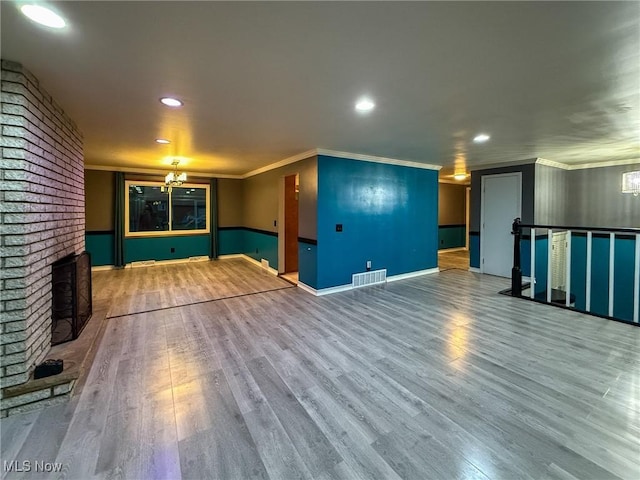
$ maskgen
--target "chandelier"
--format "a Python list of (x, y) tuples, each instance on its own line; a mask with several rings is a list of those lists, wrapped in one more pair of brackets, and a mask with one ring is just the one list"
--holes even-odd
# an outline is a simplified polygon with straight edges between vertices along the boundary
[(162, 193), (166, 191), (170, 193), (173, 187), (176, 187), (181, 185), (187, 181), (187, 174), (184, 172), (178, 173), (177, 167), (180, 162), (179, 160), (175, 160), (171, 163), (174, 167), (174, 171), (168, 173), (165, 177), (165, 185), (161, 189)]
[(630, 193), (637, 197), (640, 193), (640, 171), (631, 171), (623, 173), (622, 178), (622, 193)]

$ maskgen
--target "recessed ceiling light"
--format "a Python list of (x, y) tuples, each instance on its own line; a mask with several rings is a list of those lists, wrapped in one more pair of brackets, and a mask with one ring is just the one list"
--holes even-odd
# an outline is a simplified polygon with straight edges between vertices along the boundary
[(183, 102), (177, 99), (170, 97), (164, 97), (160, 99), (160, 102), (167, 106), (172, 107), (179, 107), (183, 105)]
[(155, 141), (160, 144), (170, 144), (171, 142), (170, 140), (161, 138), (159, 138), (155, 140)]
[(355, 105), (355, 109), (359, 112), (368, 112), (374, 109), (375, 108), (375, 104), (371, 99), (367, 98), (361, 98)]
[(23, 5), (21, 8), (21, 12), (26, 16), (33, 21), (51, 28), (61, 29), (65, 27), (66, 23), (64, 19), (50, 9), (37, 5)]
[(455, 174), (454, 177), (455, 180), (460, 181), (464, 180), (467, 178), (467, 174), (465, 173), (458, 173), (460, 174)]
[(472, 140), (476, 143), (483, 143), (489, 140), (490, 138), (490, 136), (486, 134), (479, 134)]

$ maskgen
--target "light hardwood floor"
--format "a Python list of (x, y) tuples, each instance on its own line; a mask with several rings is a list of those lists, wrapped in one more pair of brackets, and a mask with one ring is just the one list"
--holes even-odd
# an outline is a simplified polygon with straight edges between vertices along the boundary
[[(260, 269), (236, 262), (227, 268), (260, 277), (263, 292), (111, 318), (83, 390), (68, 404), (2, 420), (2, 460), (62, 462), (62, 478), (170, 478), (371, 479), (542, 478), (575, 479), (640, 478), (640, 328), (500, 295), (510, 281), (454, 269), (418, 278), (316, 298), (295, 288), (280, 288), (282, 279), (262, 276)], [(113, 277), (94, 282), (131, 292), (125, 272), (109, 272)], [(11, 474), (5, 478), (40, 478), (33, 473)], [(158, 282), (177, 277), (168, 272)]]

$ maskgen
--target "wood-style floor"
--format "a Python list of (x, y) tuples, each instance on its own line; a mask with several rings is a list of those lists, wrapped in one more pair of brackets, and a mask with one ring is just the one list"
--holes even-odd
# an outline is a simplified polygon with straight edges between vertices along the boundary
[(438, 252), (438, 266), (441, 272), (442, 271), (456, 268), (467, 271), (470, 265), (469, 250), (443, 250)]
[[(260, 293), (111, 318), (85, 385), (69, 404), (2, 420), (2, 460), (61, 462), (60, 478), (277, 479), (531, 479), (640, 479), (640, 328), (497, 294), (508, 285), (508, 280), (457, 270), (317, 298), (294, 288), (279, 289), (281, 280), (236, 262), (228, 267), (247, 269), (267, 287)], [(133, 291), (126, 272), (111, 272), (114, 290)], [(11, 474), (5, 478), (40, 478), (33, 473)], [(162, 281), (175, 277), (168, 266)]]

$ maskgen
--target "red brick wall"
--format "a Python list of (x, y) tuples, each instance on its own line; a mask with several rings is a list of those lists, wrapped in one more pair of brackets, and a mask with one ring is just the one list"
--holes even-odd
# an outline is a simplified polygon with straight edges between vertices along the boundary
[(83, 251), (85, 223), (84, 206), (84, 172), (83, 139), (75, 124), (40, 85), (37, 79), (18, 63), (2, 60), (1, 81), (1, 144), (2, 150), (0, 176), (0, 382), (1, 388), (26, 382), (34, 365), (42, 361), (50, 349), (51, 335), (51, 263), (67, 255)]

